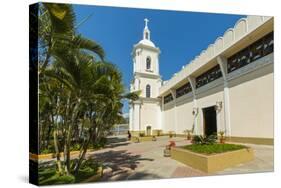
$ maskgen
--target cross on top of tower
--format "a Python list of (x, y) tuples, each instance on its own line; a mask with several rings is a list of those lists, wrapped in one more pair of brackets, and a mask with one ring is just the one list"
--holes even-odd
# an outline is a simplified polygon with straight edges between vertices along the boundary
[(150, 21), (146, 18), (144, 19), (145, 23), (145, 27), (147, 28), (148, 26), (148, 22)]
[(150, 40), (150, 32), (148, 28), (148, 24), (149, 20), (146, 18), (144, 19), (145, 25), (144, 30), (143, 39)]

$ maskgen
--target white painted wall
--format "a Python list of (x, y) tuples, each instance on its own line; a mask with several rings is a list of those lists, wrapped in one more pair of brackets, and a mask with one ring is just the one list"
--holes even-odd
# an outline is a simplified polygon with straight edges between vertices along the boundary
[(175, 116), (174, 117), (175, 112), (173, 106), (173, 102), (169, 102), (171, 103), (165, 104), (164, 109), (164, 111), (162, 111), (163, 115), (162, 120), (163, 120), (162, 124), (163, 122), (163, 131), (166, 133), (170, 131), (174, 131), (175, 129), (175, 120), (174, 122)]
[(274, 126), (273, 117), (274, 112), (273, 93), (273, 83), (274, 85), (273, 76), (273, 72), (264, 76), (256, 78), (240, 84), (233, 87), (230, 87), (229, 91), (230, 99), (230, 107), (231, 115), (230, 113), (231, 128), (231, 132), (232, 136), (245, 137), (254, 137), (269, 138), (273, 138), (273, 130)]
[(146, 103), (142, 105), (141, 112), (141, 130), (146, 130), (147, 125), (152, 127), (152, 130), (157, 129), (158, 129), (158, 120), (159, 122), (158, 115), (159, 105), (157, 105), (153, 103)]
[[(184, 132), (183, 131), (188, 129), (191, 130), (194, 122), (194, 116), (192, 115), (193, 105), (193, 101), (192, 98), (190, 102), (190, 99), (188, 103), (181, 104), (183, 103), (177, 105), (176, 111), (177, 119), (177, 133), (180, 134), (184, 134)], [(183, 95), (182, 97), (184, 97)]]

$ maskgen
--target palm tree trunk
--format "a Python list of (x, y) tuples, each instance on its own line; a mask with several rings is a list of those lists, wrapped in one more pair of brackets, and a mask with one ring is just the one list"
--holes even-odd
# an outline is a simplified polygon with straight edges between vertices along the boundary
[(45, 148), (48, 148), (50, 141), (50, 137), (52, 129), (52, 128), (49, 124), (48, 129), (46, 140), (46, 143)]
[(89, 145), (92, 139), (93, 133), (91, 129), (89, 131), (89, 137), (85, 144), (83, 145), (82, 152), (80, 151), (79, 157), (76, 164), (74, 168), (75, 175), (77, 175), (79, 171), (81, 165), (84, 159)]
[(65, 144), (65, 150), (64, 154), (66, 158), (65, 159), (66, 168), (65, 168), (67, 175), (70, 175), (70, 151), (71, 139), (73, 126), (77, 117), (78, 111), (80, 105), (80, 101), (78, 99), (78, 103), (76, 103), (76, 104), (73, 111), (72, 115), (71, 122), (72, 123), (68, 124), (67, 136)]
[[(59, 108), (60, 98), (57, 98), (56, 101), (55, 113), (53, 114), (51, 114), (51, 118), (53, 123), (54, 131), (53, 130), (54, 143), (56, 159), (56, 161), (59, 173), (61, 176), (63, 173), (62, 166), (60, 158), (60, 152), (58, 142), (58, 120)], [(54, 116), (56, 115), (56, 120), (54, 120)]]
[(54, 144), (56, 156), (56, 161), (58, 169), (60, 175), (62, 175), (62, 166), (60, 158), (60, 154), (58, 146), (57, 134), (57, 130), (54, 130), (53, 134), (54, 140)]

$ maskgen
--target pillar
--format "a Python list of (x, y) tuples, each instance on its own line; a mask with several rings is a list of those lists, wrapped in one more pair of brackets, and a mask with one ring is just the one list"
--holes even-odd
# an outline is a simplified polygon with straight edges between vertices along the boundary
[(230, 105), (229, 94), (229, 90), (227, 78), (227, 60), (226, 58), (222, 56), (218, 56), (217, 59), (217, 61), (219, 65), (223, 76), (224, 82), (224, 105), (225, 121), (225, 135), (227, 136), (231, 136), (231, 130), (230, 113)]

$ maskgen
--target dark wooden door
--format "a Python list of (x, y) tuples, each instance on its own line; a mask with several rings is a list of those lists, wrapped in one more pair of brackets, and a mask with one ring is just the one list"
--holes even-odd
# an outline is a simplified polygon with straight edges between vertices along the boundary
[(208, 107), (203, 109), (204, 121), (204, 133), (207, 137), (208, 136), (212, 134), (216, 134), (217, 132), (217, 124), (216, 111), (215, 106), (211, 106), (213, 107)]

